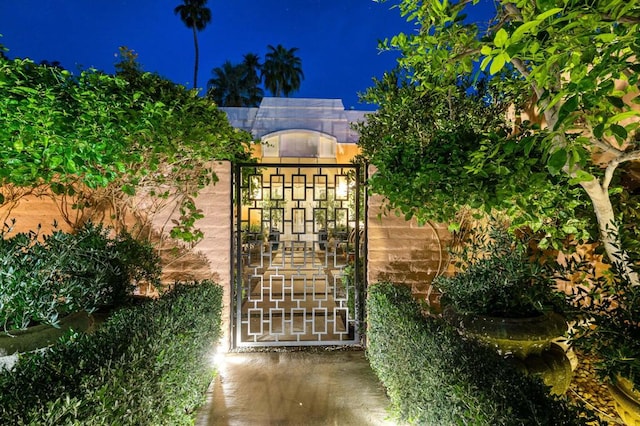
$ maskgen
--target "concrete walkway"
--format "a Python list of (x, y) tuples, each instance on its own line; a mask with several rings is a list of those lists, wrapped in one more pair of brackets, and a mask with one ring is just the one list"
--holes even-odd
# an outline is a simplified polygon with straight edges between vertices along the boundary
[(219, 373), (207, 395), (207, 403), (201, 410), (196, 421), (196, 426), (246, 426), (279, 425), (313, 426), (336, 425), (343, 426), (396, 425), (388, 419), (387, 408), (388, 400), (380, 383), (368, 364), (363, 351), (327, 350), (318, 349), (304, 352), (228, 353), (218, 365)]

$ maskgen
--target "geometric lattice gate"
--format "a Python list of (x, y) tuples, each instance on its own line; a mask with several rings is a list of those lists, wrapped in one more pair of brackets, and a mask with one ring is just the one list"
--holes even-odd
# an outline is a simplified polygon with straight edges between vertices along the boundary
[(233, 296), (233, 343), (235, 347), (262, 346), (349, 345), (360, 343), (364, 296), (363, 271), (365, 249), (364, 199), (360, 168), (356, 165), (242, 164), (235, 167), (233, 182), (234, 187)]

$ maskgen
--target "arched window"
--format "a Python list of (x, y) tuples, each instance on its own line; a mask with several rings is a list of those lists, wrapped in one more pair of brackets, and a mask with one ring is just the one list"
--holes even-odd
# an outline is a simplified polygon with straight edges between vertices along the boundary
[(262, 154), (263, 158), (314, 158), (331, 159), (335, 160), (336, 156), (336, 145), (337, 141), (335, 137), (320, 132), (307, 130), (287, 130), (273, 133), (266, 135), (262, 138)]

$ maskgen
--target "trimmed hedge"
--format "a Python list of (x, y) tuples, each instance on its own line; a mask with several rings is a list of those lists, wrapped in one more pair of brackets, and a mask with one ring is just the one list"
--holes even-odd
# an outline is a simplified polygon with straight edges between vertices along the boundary
[(159, 299), (117, 311), (93, 335), (70, 333), (51, 348), (41, 353), (31, 353), (21, 357), (13, 370), (0, 372), (0, 424), (27, 425), (169, 425), (192, 424), (196, 408), (203, 402), (205, 392), (213, 376), (209, 355), (221, 332), (222, 287), (206, 280), (202, 283), (178, 284)]
[(474, 341), (465, 339), (452, 328), (439, 318), (424, 316), (408, 287), (381, 283), (370, 287), (367, 308), (369, 325), (367, 355), (372, 367), (387, 390), (395, 416), (410, 424), (433, 425), (457, 425), (462, 424), (485, 425), (570, 425), (585, 424), (578, 410), (563, 399), (550, 396), (547, 388), (537, 379), (518, 372), (494, 351)]

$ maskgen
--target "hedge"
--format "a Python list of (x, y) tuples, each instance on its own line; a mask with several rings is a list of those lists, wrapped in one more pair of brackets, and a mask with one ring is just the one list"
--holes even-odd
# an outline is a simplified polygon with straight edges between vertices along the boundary
[(463, 424), (484, 425), (567, 425), (586, 424), (581, 411), (564, 400), (550, 395), (547, 388), (539, 379), (524, 375), (509, 364), (494, 351), (474, 341), (465, 339), (440, 318), (423, 316), (418, 303), (413, 299), (409, 288), (388, 283), (380, 283), (370, 287), (367, 306), (368, 320), (368, 340), (367, 355), (373, 369), (387, 390), (393, 413), (399, 420), (413, 424), (442, 426)]
[(27, 425), (169, 425), (192, 424), (196, 409), (204, 400), (204, 394), (214, 375), (208, 357), (221, 332), (222, 287), (206, 280), (202, 283), (178, 284), (160, 299), (117, 311), (93, 334), (69, 333), (50, 349), (21, 356), (14, 368), (0, 373), (0, 424)]

